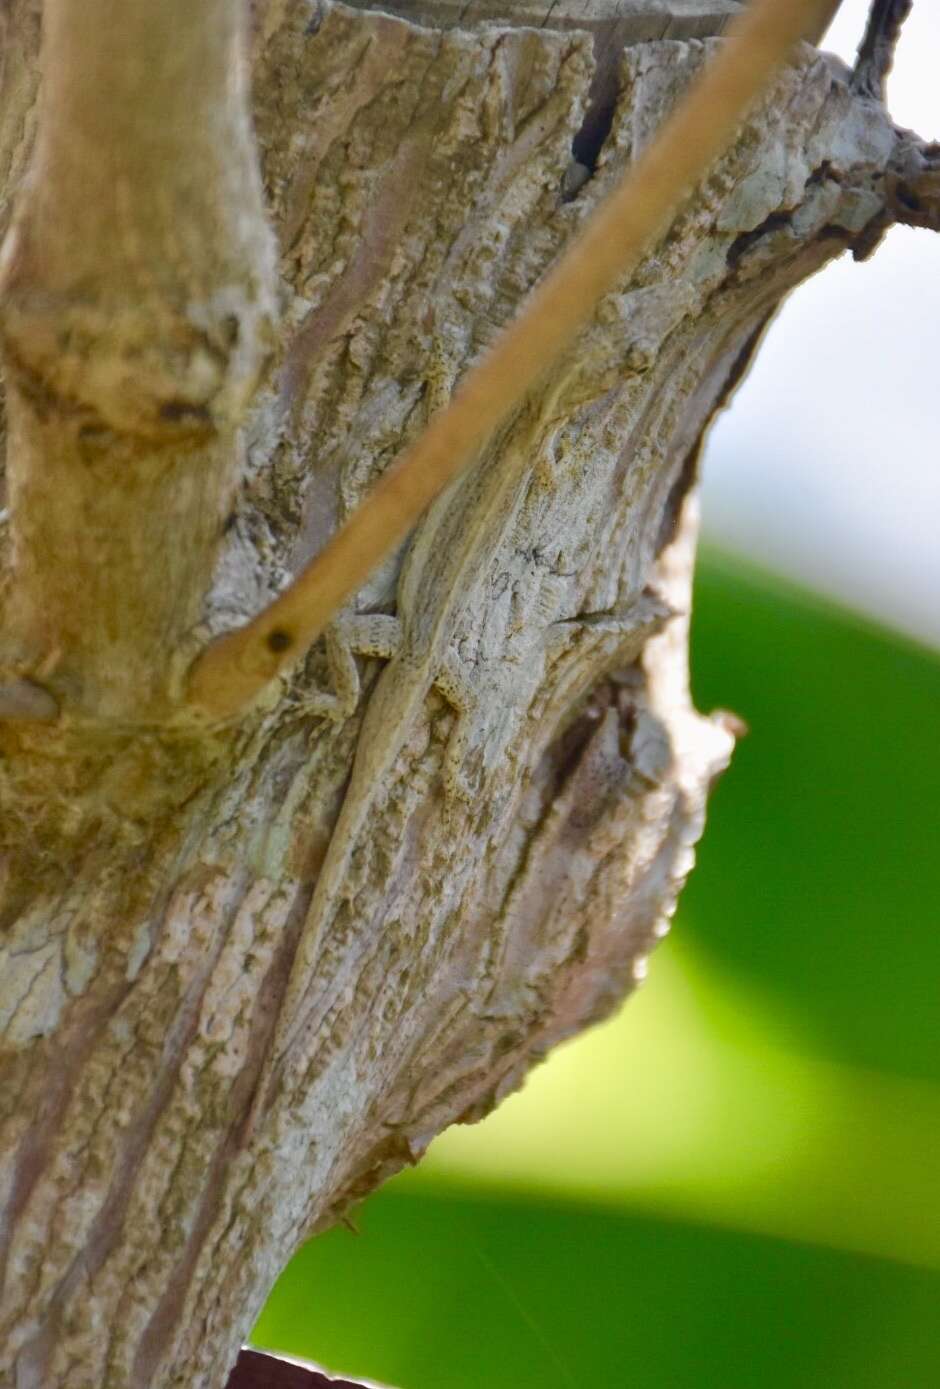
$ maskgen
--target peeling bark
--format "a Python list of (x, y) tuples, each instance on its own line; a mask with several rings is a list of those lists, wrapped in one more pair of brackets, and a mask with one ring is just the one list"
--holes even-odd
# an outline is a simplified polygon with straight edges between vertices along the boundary
[[(574, 355), (558, 367), (356, 599), (353, 612), (249, 721), (215, 735), (157, 714), (174, 645), (197, 620), (203, 637), (249, 619), (321, 545), (510, 316), (703, 63), (731, 4), (660, 0), (584, 28), (562, 9), (533, 29), (524, 6), (400, 8), (404, 16), (301, 0), (258, 0), (251, 13), (255, 116), (267, 206), (281, 245), (277, 361), (245, 426), (245, 461), (202, 609), (107, 638), (135, 650), (126, 682), (102, 657), (102, 638), (73, 633), (63, 574), (47, 577), (37, 541), (33, 596), (28, 539), (3, 534), (9, 678), (49, 686), (61, 709), (55, 722), (0, 716), (0, 1077), (1, 1380), (22, 1389), (221, 1387), (272, 1282), (297, 1245), (422, 1152), (446, 1124), (480, 1118), (554, 1045), (617, 1007), (667, 923), (701, 829), (706, 792), (731, 752), (730, 730), (690, 707), (686, 662), (697, 453), (704, 430), (746, 369), (764, 326), (788, 290), (847, 248), (865, 255), (913, 195), (929, 223), (933, 152), (895, 130), (880, 103), (851, 89), (846, 69), (805, 47), (637, 275), (604, 300)], [(0, 97), (0, 162), (10, 199), (32, 131), (34, 9), (14, 2), (2, 10), (10, 53)], [(31, 486), (37, 430), (52, 428), (8, 370), (15, 403), (9, 461), (13, 489)], [(408, 632), (444, 611), (450, 624), (446, 672), (409, 658)], [(73, 574), (85, 578), (102, 560), (97, 531), (73, 541)], [(48, 608), (65, 655), (50, 663), (29, 647)], [(619, 51), (617, 77), (598, 80), (595, 52)], [(137, 400), (128, 433), (147, 437), (154, 415)], [(24, 334), (14, 275), (13, 356)], [(95, 632), (92, 597), (74, 595)], [(216, 525), (229, 481), (208, 505)]]

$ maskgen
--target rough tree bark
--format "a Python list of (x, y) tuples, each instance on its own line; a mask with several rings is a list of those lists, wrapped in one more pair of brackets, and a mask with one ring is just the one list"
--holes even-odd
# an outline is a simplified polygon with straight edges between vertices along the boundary
[[(255, 0), (249, 46), (264, 199), (281, 251), (275, 267), (241, 97), (238, 7), (225, 0), (46, 0), (44, 112), (37, 143), (38, 0), (4, 0), (0, 136), (6, 240), (2, 325), (8, 421), (0, 689), (0, 1022), (2, 1046), (0, 1382), (21, 1389), (220, 1387), (273, 1280), (296, 1246), (421, 1152), (446, 1124), (482, 1117), (550, 1047), (616, 1007), (667, 924), (701, 829), (705, 794), (732, 750), (726, 722), (696, 714), (687, 695), (686, 646), (698, 448), (705, 428), (743, 374), (768, 319), (786, 292), (845, 249), (867, 255), (891, 221), (936, 222), (935, 151), (894, 127), (870, 84), (804, 46), (655, 252), (599, 309), (575, 352), (544, 382), (301, 666), (243, 720), (212, 729), (188, 714), (180, 692), (187, 663), (208, 638), (255, 614), (337, 527), (511, 314), (704, 63), (734, 0), (633, 0), (632, 5), (404, 0), (381, 11), (303, 0)], [(415, 632), (446, 619), (447, 662), (433, 669), (415, 648)]]

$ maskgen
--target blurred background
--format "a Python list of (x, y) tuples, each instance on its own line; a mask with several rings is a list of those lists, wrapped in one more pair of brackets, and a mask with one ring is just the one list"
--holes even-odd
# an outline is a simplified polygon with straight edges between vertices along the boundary
[[(394, 1181), (357, 1213), (358, 1235), (342, 1227), (304, 1248), (279, 1280), (252, 1341), (404, 1389), (582, 1389), (599, 1384), (647, 1389), (931, 1389), (940, 1384), (940, 864), (937, 846), (940, 603), (940, 474), (934, 458), (940, 425), (940, 243), (928, 234), (895, 230), (869, 264), (836, 263), (791, 299), (778, 319), (746, 384), (711, 436), (706, 459), (705, 542), (695, 601), (692, 678), (699, 708), (731, 707), (752, 727), (712, 800), (709, 824), (671, 936), (651, 958), (648, 981), (616, 1019), (555, 1053), (521, 1092), (481, 1125), (445, 1133), (420, 1169)], [(906, 25), (889, 94), (896, 119), (929, 137), (940, 125), (940, 12), (922, 0)], [(826, 44), (850, 61), (864, 26), (868, 0), (845, 0)]]

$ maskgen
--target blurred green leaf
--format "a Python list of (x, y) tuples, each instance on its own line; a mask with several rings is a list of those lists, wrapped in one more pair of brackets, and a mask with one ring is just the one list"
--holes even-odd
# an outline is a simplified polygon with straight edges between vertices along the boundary
[(716, 789), (697, 865), (683, 899), (681, 927), (728, 972), (757, 985), (817, 1036), (821, 1049), (846, 1061), (940, 1081), (940, 844), (940, 742), (936, 733), (940, 694), (940, 662), (933, 654), (739, 564), (708, 553), (697, 571), (692, 644), (693, 687), (699, 708), (730, 707), (747, 721), (752, 733), (739, 744), (731, 770)]
[(527, 1201), (472, 1200), (438, 1194), (397, 1194), (392, 1188), (372, 1200), (363, 1213), (360, 1238), (340, 1228), (305, 1247), (279, 1282), (252, 1338), (256, 1344), (313, 1357), (336, 1369), (410, 1389), (746, 1389), (927, 1389), (936, 1382), (940, 1362), (939, 1275), (818, 1249), (636, 1216)]
[(792, 1047), (796, 1035), (786, 1019), (673, 941), (656, 953), (647, 985), (616, 1019), (560, 1050), (481, 1126), (452, 1128), (435, 1143), (425, 1164), (402, 1182), (551, 1196), (649, 1210), (940, 1268), (940, 1205), (937, 1174), (940, 1155), (940, 1087), (836, 1064)]

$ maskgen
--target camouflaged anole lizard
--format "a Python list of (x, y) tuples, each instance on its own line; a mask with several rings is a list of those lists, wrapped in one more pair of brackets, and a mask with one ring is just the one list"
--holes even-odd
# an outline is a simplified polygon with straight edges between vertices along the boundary
[[(508, 642), (515, 659), (509, 660), (505, 642), (486, 679), (488, 699), (483, 700), (475, 664), (462, 659), (454, 639), (481, 580), (485, 581), (512, 524), (531, 476), (530, 452), (512, 444), (487, 458), (469, 475), (450, 488), (435, 504), (416, 532), (398, 586), (399, 617), (357, 615), (341, 619), (331, 637), (334, 669), (344, 668), (342, 697), (329, 710), (312, 697), (312, 712), (344, 713), (358, 683), (351, 652), (387, 656), (389, 663), (378, 679), (365, 712), (350, 781), (315, 891), (310, 913), (321, 917), (342, 891), (349, 860), (380, 796), (386, 795), (395, 762), (425, 710), (427, 695), (435, 688), (457, 713), (444, 758), (443, 781), (446, 797), (468, 801), (480, 792), (468, 772), (475, 723), (496, 739), (478, 779), (483, 781), (507, 744), (514, 713), (525, 710), (535, 686), (543, 679), (547, 660), (581, 637), (605, 641), (614, 655), (630, 659), (645, 639), (661, 627), (672, 611), (656, 594), (643, 593), (622, 612), (595, 613), (554, 620), (558, 591), (549, 579), (547, 594), (535, 595), (531, 617)], [(493, 695), (494, 667), (500, 687)]]

